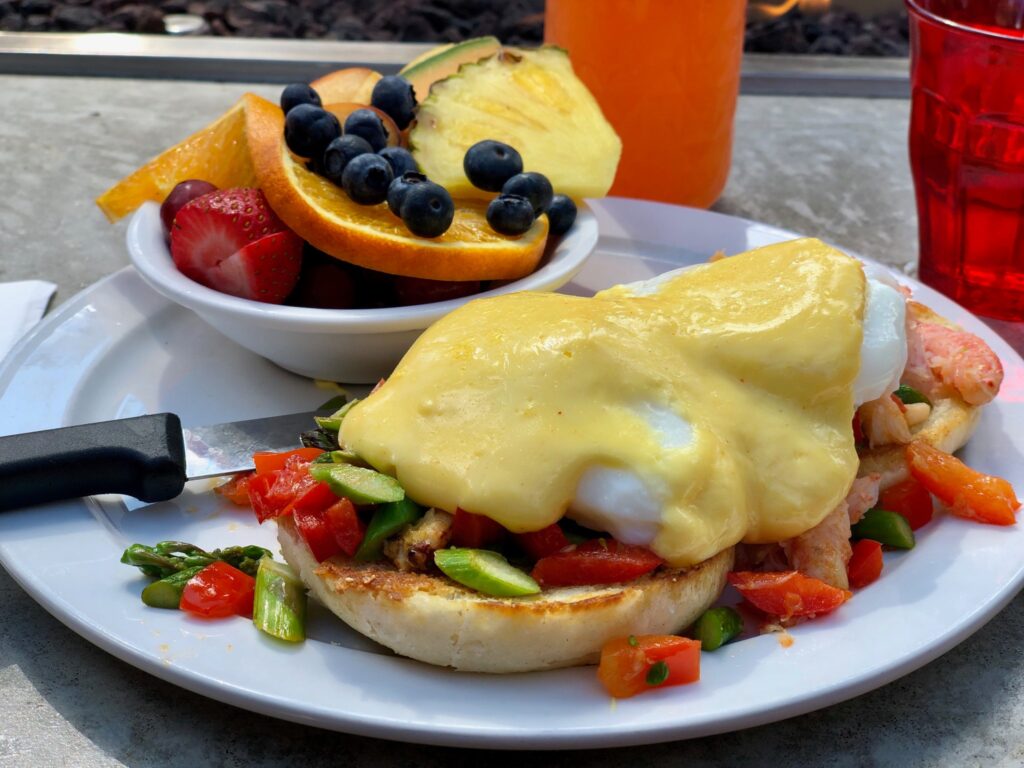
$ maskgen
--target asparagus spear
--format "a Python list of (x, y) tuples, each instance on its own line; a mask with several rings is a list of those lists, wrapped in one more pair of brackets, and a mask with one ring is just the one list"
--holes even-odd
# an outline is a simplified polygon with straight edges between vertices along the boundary
[(153, 582), (143, 589), (141, 596), (144, 603), (150, 607), (172, 609), (179, 609), (182, 593), (188, 581), (207, 566), (197, 565), (171, 574), (163, 578)]
[(134, 544), (125, 549), (120, 562), (140, 568), (144, 574), (153, 578), (161, 579), (183, 570), (200, 566), (204, 567), (220, 559), (251, 576), (255, 576), (260, 558), (271, 555), (270, 551), (256, 545), (230, 547), (207, 552), (190, 543), (175, 541), (164, 541), (152, 546)]
[(264, 557), (260, 562), (257, 570), (253, 613), (253, 622), (258, 629), (277, 638), (290, 642), (300, 642), (305, 639), (306, 592), (302, 582), (287, 565), (276, 562), (269, 557)]

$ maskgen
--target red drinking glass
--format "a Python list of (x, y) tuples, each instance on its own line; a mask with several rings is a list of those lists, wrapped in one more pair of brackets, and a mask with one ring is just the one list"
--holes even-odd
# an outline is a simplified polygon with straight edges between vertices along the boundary
[(981, 315), (1024, 321), (1024, 0), (906, 0), (910, 17), (912, 106), (909, 146), (918, 207), (921, 279)]

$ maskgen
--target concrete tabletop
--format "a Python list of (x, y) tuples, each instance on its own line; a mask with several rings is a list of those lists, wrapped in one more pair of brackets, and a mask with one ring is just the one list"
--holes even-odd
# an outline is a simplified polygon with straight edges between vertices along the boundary
[[(684, 742), (604, 751), (534, 754), (486, 753), (392, 743), (278, 721), (210, 701), (140, 672), (84, 641), (37, 605), (0, 568), (0, 766), (200, 766), (441, 766), (532, 763), (609, 766), (724, 766), (777, 764), (791, 767), (1024, 765), (1024, 656), (1016, 648), (1024, 632), (1024, 600), (1019, 597), (973, 637), (925, 667), (875, 691), (820, 711), (771, 725)], [(111, 183), (221, 113), (245, 89), (276, 99), (278, 88), (177, 82), (0, 76), (6, 106), (0, 124), (0, 281), (40, 278), (59, 284), (55, 305), (127, 263), (123, 224), (110, 226), (91, 201)], [(733, 172), (726, 193), (714, 209), (821, 237), (912, 274), (916, 258), (916, 223), (905, 145), (908, 105), (906, 101), (752, 96), (740, 98)]]

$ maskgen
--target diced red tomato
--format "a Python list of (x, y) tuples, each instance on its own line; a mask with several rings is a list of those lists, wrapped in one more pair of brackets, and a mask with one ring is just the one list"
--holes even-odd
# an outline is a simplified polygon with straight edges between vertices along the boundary
[(337, 500), (323, 511), (323, 517), (341, 551), (349, 557), (353, 556), (365, 537), (365, 525), (360, 519), (352, 502), (346, 498), (335, 499)]
[(451, 544), (456, 547), (479, 548), (500, 541), (505, 535), (506, 529), (498, 523), (485, 516), (473, 514), (457, 508), (454, 515), (451, 532)]
[(935, 448), (922, 441), (914, 441), (906, 447), (906, 460), (912, 476), (934, 495), (956, 516), (996, 525), (1011, 525), (1016, 522), (1015, 514), (1020, 505), (1015, 495), (1012, 485), (1004, 479), (978, 472), (968, 467), (958, 459)]
[(308, 472), (309, 462), (297, 454), (286, 458), (283, 469), (256, 475), (250, 483), (250, 495), (254, 510), (260, 522), (272, 517), (276, 517), (286, 513), (286, 508), (296, 499), (302, 496), (313, 487), (319, 484)]
[(248, 491), (249, 501), (259, 523), (278, 515), (278, 509), (276, 503), (271, 503), (268, 497), (270, 489), (274, 485), (275, 475), (253, 475), (248, 484)]
[(776, 572), (733, 572), (728, 574), (727, 579), (753, 606), (766, 613), (785, 619), (801, 616), (809, 617), (824, 614), (836, 609), (853, 595), (850, 591), (837, 588), (817, 579), (806, 576), (797, 571)]
[(320, 448), (306, 447), (282, 452), (276, 452), (264, 451), (255, 453), (253, 457), (256, 473), (261, 475), (285, 469), (288, 460), (293, 457), (298, 457), (307, 463), (312, 461), (325, 452)]
[(321, 562), (339, 553), (341, 548), (331, 528), (326, 521), (322, 510), (311, 511), (296, 509), (292, 516), (296, 526), (316, 560)]
[(236, 475), (227, 482), (215, 488), (215, 493), (227, 499), (234, 504), (240, 506), (250, 506), (249, 488), (249, 484), (254, 475), (252, 472)]
[[(598, 678), (614, 698), (626, 698), (654, 689), (691, 683), (700, 679), (700, 641), (669, 635), (641, 635), (610, 640), (602, 649), (598, 673)], [(648, 676), (658, 662), (664, 662), (667, 667), (667, 675), (662, 682), (648, 683)]]
[(597, 539), (588, 541), (540, 559), (533, 568), (531, 575), (543, 587), (608, 584), (631, 581), (656, 569), (663, 561), (655, 554), (646, 548), (621, 543), (612, 539)]
[(567, 547), (570, 543), (559, 525), (556, 523), (537, 531), (519, 534), (515, 538), (526, 553), (535, 559), (540, 559), (554, 554)]
[(931, 495), (925, 487), (914, 478), (910, 478), (902, 482), (881, 491), (877, 506), (882, 509), (899, 513), (907, 520), (912, 530), (916, 530), (930, 522), (933, 516), (933, 504)]
[(881, 574), (883, 566), (882, 546), (879, 542), (868, 539), (862, 539), (854, 543), (852, 556), (847, 566), (848, 582), (853, 589), (860, 589), (876, 581)]
[(253, 607), (255, 579), (242, 571), (221, 561), (216, 561), (205, 568), (188, 581), (183, 591), (179, 606), (181, 610), (206, 618), (221, 618), (234, 615), (251, 616)]
[(334, 494), (327, 483), (317, 482), (302, 490), (299, 494), (282, 509), (281, 515), (293, 514), (297, 510), (304, 512), (320, 512), (338, 500), (338, 496)]

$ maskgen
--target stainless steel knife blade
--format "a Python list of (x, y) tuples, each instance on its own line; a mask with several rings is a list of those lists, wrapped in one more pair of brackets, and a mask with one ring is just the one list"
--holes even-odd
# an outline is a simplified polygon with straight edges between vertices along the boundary
[(299, 413), (198, 427), (183, 428), (186, 464), (186, 476), (190, 480), (244, 472), (254, 468), (252, 456), (259, 451), (278, 451), (299, 447), (299, 437), (301, 433), (316, 428), (312, 412)]

